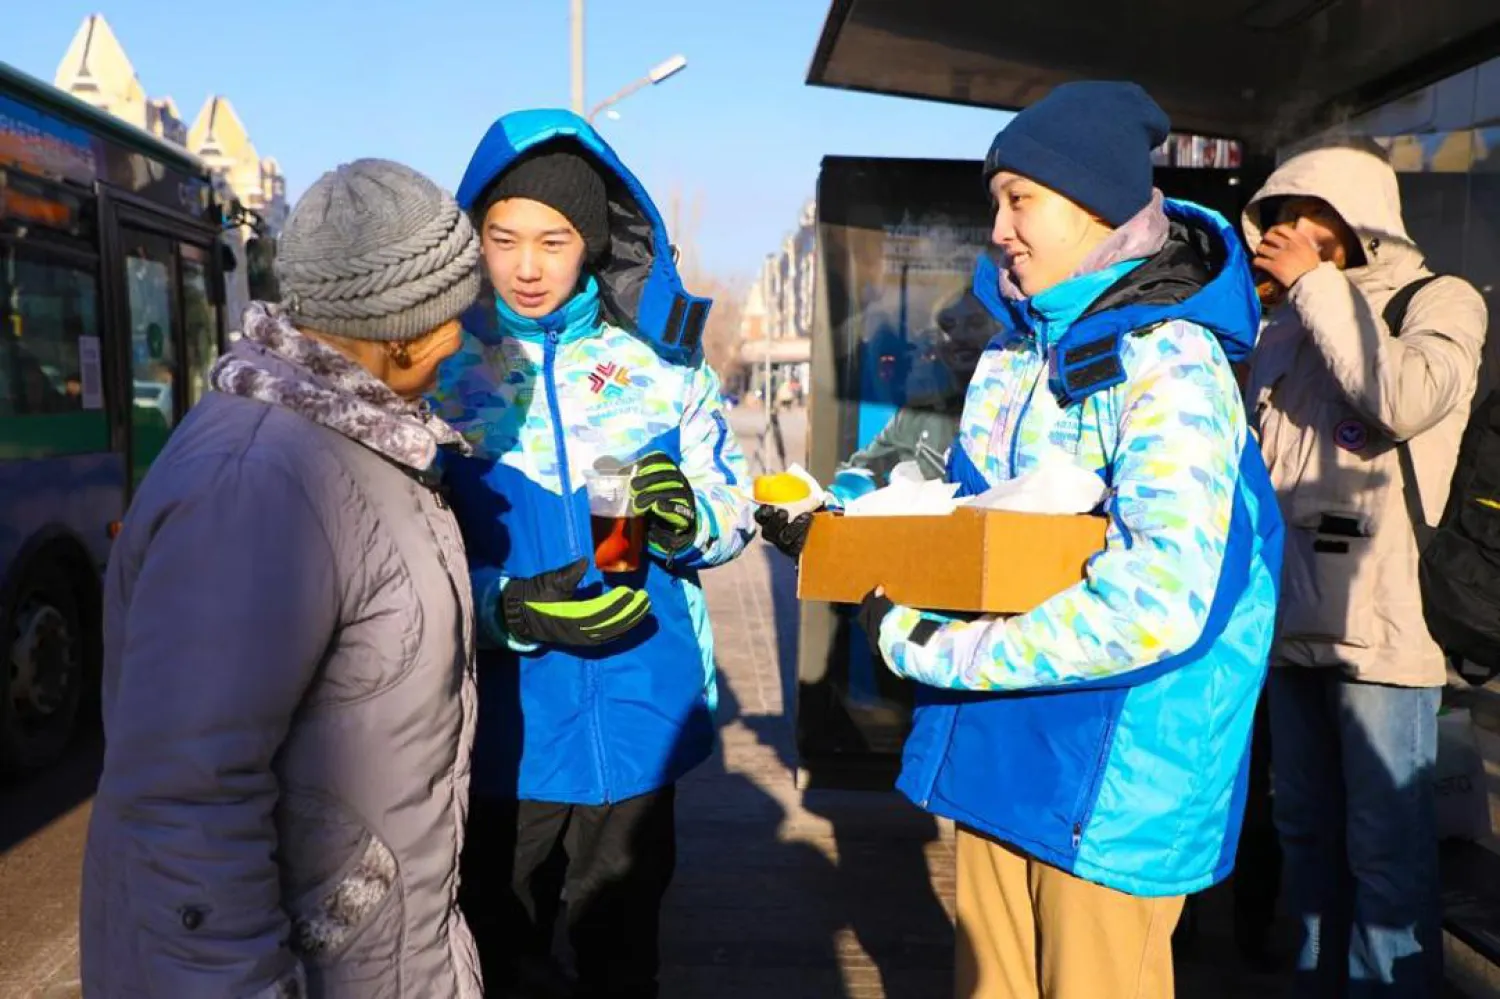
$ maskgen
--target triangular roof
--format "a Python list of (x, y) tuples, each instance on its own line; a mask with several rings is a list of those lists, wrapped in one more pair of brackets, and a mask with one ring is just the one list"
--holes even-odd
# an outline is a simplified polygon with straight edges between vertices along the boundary
[(210, 95), (190, 129), (188, 143), (189, 149), (204, 157), (216, 155), (241, 159), (247, 146), (251, 155), (255, 154), (246, 128), (228, 99), (219, 95)]
[(57, 87), (98, 105), (111, 107), (120, 103), (145, 103), (145, 94), (134, 68), (112, 28), (100, 13), (87, 16), (76, 33), (58, 68), (54, 83)]

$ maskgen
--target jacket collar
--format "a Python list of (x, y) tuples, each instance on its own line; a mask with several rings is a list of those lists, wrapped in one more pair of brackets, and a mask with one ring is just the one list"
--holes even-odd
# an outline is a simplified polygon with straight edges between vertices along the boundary
[(258, 302), (250, 304), (244, 316), (243, 336), (215, 366), (209, 378), (215, 390), (281, 407), (341, 434), (408, 468), (421, 472), (431, 466), (441, 445), (467, 452), (468, 444), (445, 422), (432, 415), (425, 400), (406, 400), (350, 359), (298, 331), (281, 307)]
[(485, 342), (492, 343), (491, 336), (498, 338), (509, 337), (532, 343), (539, 343), (554, 334), (560, 342), (567, 343), (596, 335), (600, 324), (600, 300), (597, 280), (590, 274), (586, 279), (581, 289), (560, 308), (547, 316), (536, 319), (525, 317), (516, 312), (497, 294), (494, 299), (496, 324), (492, 330), (476, 329), (476, 335)]
[(1143, 262), (1139, 259), (1119, 261), (1094, 271), (1070, 278), (1024, 302), (1026, 327), (1046, 346), (1050, 346), (1076, 322), (1102, 294)]

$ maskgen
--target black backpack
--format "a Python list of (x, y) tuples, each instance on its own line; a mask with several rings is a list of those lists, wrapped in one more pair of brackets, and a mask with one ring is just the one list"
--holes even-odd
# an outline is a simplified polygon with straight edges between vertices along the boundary
[[(1449, 656), (1459, 659), (1461, 676), (1480, 685), (1500, 672), (1500, 392), (1491, 392), (1473, 409), (1462, 440), (1447, 504), (1436, 529), (1427, 524), (1408, 442), (1397, 445), (1405, 487), (1405, 497), (1420, 551), (1419, 578), (1425, 618), (1430, 634)], [(1409, 306), (1416, 294), (1439, 276), (1428, 276), (1401, 288), (1382, 313), (1392, 336), (1399, 336)]]

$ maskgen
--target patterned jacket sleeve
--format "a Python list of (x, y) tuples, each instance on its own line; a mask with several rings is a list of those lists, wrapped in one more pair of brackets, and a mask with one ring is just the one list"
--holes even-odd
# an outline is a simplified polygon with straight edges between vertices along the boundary
[(705, 363), (700, 363), (691, 380), (680, 431), (681, 467), (693, 487), (699, 520), (696, 540), (687, 552), (673, 559), (674, 567), (696, 569), (727, 563), (741, 553), (753, 534), (753, 504), (749, 496), (747, 463), (728, 422), (717, 374)]
[[(508, 649), (518, 652), (535, 652), (540, 647), (511, 637), (504, 625), (500, 597), (509, 580), (498, 567), (488, 564), (478, 556), (475, 545), (465, 536), (466, 548), (470, 566), (470, 578), (478, 627), (476, 637), (478, 646), (483, 649)], [(440, 367), (438, 383), (428, 399), (436, 415), (462, 432), (471, 425), (470, 414), (464, 400), (466, 389), (465, 372), (484, 364), (483, 348), (473, 336), (466, 333), (461, 351)], [(440, 452), (439, 460), (445, 464), (462, 459)], [(476, 436), (482, 439), (482, 427)], [(464, 528), (463, 517), (459, 527)]]
[(1213, 602), (1228, 541), (1246, 425), (1232, 368), (1208, 333), (1194, 325), (1175, 324), (1133, 341), (1132, 376), (1120, 395), (1118, 446), (1112, 462), (1111, 526), (1106, 550), (1091, 561), (1084, 580), (1028, 613), (1005, 619), (990, 617), (964, 623), (902, 607), (886, 615), (880, 627), (880, 648), (896, 673), (936, 687), (988, 691), (1052, 688), (1102, 681), (1127, 684), (1138, 673), (1191, 648), (1199, 640)]

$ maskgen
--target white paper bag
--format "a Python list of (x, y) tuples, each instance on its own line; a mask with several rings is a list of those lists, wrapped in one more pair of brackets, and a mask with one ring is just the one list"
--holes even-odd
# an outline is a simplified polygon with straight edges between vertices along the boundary
[(1488, 788), (1483, 760), (1475, 736), (1469, 709), (1452, 709), (1439, 715), (1437, 761), (1432, 777), (1439, 839), (1479, 840), (1491, 834)]

